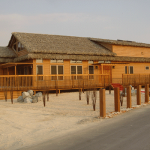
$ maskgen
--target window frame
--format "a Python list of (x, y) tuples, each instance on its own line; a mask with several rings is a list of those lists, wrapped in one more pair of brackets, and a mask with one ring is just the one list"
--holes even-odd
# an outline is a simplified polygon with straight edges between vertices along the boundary
[[(93, 65), (89, 65), (88, 68), (88, 73), (89, 75), (88, 76), (89, 80), (93, 80), (94, 79), (94, 66)], [(90, 75), (90, 71), (89, 67), (93, 67), (93, 73), (91, 74)]]
[[(128, 68), (129, 74), (134, 74), (134, 66), (129, 66)], [(133, 67), (133, 73), (131, 73), (130, 68)]]
[[(37, 68), (38, 66), (42, 66), (42, 72), (43, 74), (40, 75), (44, 75), (44, 73), (43, 65), (36, 65), (36, 75), (38, 76), (37, 72)], [(44, 76), (43, 76), (41, 80), (40, 78), (41, 81), (44, 80)], [(38, 80), (37, 78), (36, 80)]]
[(125, 66), (125, 74), (128, 74), (128, 66)]
[[(61, 81), (64, 80), (64, 65), (57, 65), (53, 64), (55, 65), (50, 65), (50, 76), (51, 74), (52, 76), (52, 72), (51, 66), (56, 66), (56, 72), (57, 80)], [(58, 74), (58, 66), (62, 66), (63, 68), (63, 74)], [(60, 80), (58, 75), (63, 75), (62, 76), (63, 77), (62, 80)], [(56, 81), (54, 80), (53, 80), (51, 75), (51, 79), (51, 80)], [(54, 75), (54, 74), (53, 73), (53, 75)], [(60, 77), (61, 77), (61, 76), (60, 76)]]
[[(79, 76), (77, 75), (81, 75), (79, 74), (78, 73), (77, 70), (77, 66), (81, 66), (82, 68), (82, 74), (80, 74), (83, 75), (83, 66), (81, 65), (70, 65), (70, 74), (75, 76), (75, 79), (73, 80), (78, 80), (77, 76), (78, 77)], [(72, 74), (71, 71), (71, 67), (74, 66), (76, 67), (76, 74)]]

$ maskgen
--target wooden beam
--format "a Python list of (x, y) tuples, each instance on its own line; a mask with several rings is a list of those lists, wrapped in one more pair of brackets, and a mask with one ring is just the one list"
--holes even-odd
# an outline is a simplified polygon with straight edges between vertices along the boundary
[[(13, 66), (18, 65), (33, 65), (33, 63), (7, 63), (3, 64), (0, 64), (0, 67), (7, 68), (7, 65), (13, 65), (11, 66), (15, 65)], [(3, 67), (4, 66), (6, 67)]]
[(13, 42), (15, 38), (13, 35), (12, 36), (9, 46), (12, 47)]

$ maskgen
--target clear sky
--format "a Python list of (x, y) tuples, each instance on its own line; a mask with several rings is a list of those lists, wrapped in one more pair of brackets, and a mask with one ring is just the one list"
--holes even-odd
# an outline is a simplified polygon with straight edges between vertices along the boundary
[(11, 32), (21, 32), (36, 33), (49, 34), (64, 35), (86, 37), (92, 37), (106, 39), (111, 39), (118, 40), (116, 39), (135, 41), (137, 42), (150, 43), (150, 0), (0, 0), (0, 46), (7, 46), (11, 36)]

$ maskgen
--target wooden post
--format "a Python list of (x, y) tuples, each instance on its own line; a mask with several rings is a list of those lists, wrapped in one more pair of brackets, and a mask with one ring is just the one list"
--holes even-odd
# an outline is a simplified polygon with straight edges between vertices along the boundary
[(102, 68), (101, 72), (103, 75), (103, 65), (101, 63)]
[(131, 86), (128, 86), (127, 89), (127, 108), (131, 108)]
[(149, 84), (146, 84), (145, 87), (145, 103), (148, 103), (149, 101)]
[(120, 94), (119, 87), (115, 88), (114, 89), (114, 100), (115, 108), (115, 112), (120, 112)]
[(100, 89), (99, 92), (99, 96), (100, 100), (99, 105), (100, 103), (100, 117), (106, 118), (104, 117), (106, 117), (106, 107), (105, 94), (105, 89)]
[(81, 89), (79, 87), (79, 100), (81, 100)]
[(111, 85), (109, 85), (109, 94), (111, 94)]
[(137, 88), (137, 105), (141, 105), (141, 85), (138, 85)]

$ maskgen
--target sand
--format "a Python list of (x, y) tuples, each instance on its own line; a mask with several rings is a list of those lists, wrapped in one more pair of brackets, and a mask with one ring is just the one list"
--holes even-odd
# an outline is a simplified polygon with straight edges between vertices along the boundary
[[(3, 99), (0, 102), (0, 149), (3, 150), (7, 149), (8, 150), (15, 150), (27, 146), (31, 146), (67, 133), (72, 130), (77, 130), (81, 128), (81, 127), (85, 127), (92, 124), (96, 122), (104, 121), (106, 119), (99, 118), (99, 92), (97, 91), (96, 111), (93, 111), (92, 101), (91, 98), (91, 93), (90, 96), (90, 103), (91, 104), (87, 105), (86, 98), (86, 94), (82, 92), (82, 98), (83, 99), (79, 100), (79, 93), (77, 92), (66, 93), (62, 93), (57, 96), (54, 94), (50, 94), (50, 100), (46, 103), (46, 107), (43, 107), (43, 102), (41, 101), (37, 103), (18, 103), (16, 99), (14, 100), (14, 104), (11, 104), (11, 102), (9, 99), (6, 103)], [(111, 94), (106, 90), (106, 106), (107, 118), (112, 117), (118, 113), (114, 113), (114, 95), (113, 90)], [(127, 111), (132, 109), (126, 109), (126, 98), (124, 98), (124, 102), (121, 108), (122, 112)], [(132, 107), (138, 107), (136, 104), (136, 96), (132, 96)], [(144, 104), (144, 94), (142, 94), (142, 104)]]

